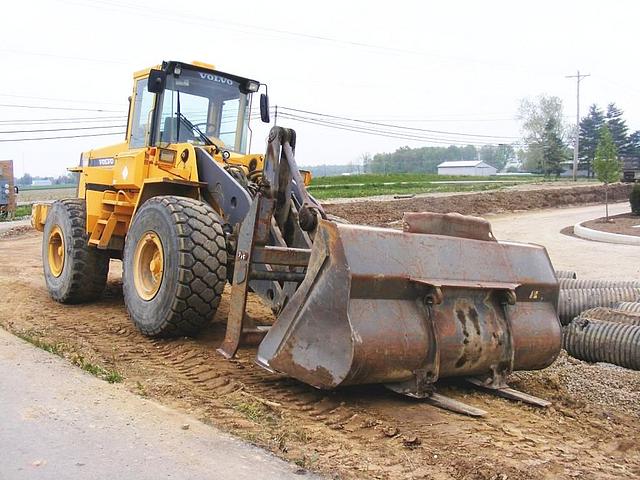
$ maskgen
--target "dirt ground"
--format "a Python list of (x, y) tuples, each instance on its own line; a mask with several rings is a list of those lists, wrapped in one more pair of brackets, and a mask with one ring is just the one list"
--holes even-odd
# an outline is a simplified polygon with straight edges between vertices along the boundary
[[(632, 478), (640, 476), (640, 448), (637, 442), (640, 413), (640, 374), (606, 364), (591, 365), (562, 355), (551, 368), (538, 372), (515, 373), (510, 380), (514, 387), (554, 402), (549, 409), (538, 409), (488, 395), (454, 381), (440, 385), (439, 392), (490, 412), (486, 418), (476, 419), (444, 411), (426, 403), (399, 396), (377, 386), (348, 388), (333, 392), (322, 392), (292, 380), (272, 375), (253, 364), (254, 348), (243, 348), (236, 360), (225, 361), (214, 351), (224, 337), (224, 321), (228, 312), (228, 291), (224, 296), (214, 322), (200, 337), (193, 339), (154, 340), (142, 336), (129, 321), (123, 304), (120, 262), (112, 260), (108, 287), (103, 299), (95, 304), (68, 306), (50, 300), (43, 281), (40, 253), (41, 234), (23, 229), (0, 238), (0, 294), (0, 325), (13, 332), (54, 346), (71, 360), (79, 357), (122, 374), (125, 386), (136, 393), (187, 412), (264, 447), (301, 466), (335, 478), (482, 479)], [(351, 220), (367, 218), (370, 223), (396, 222), (407, 208), (403, 201), (395, 201), (396, 208), (376, 202), (342, 214)], [(256, 299), (250, 298), (248, 309), (251, 316), (268, 323), (270, 315)], [(477, 209), (476, 203), (487, 201), (467, 194), (469, 205), (455, 204), (465, 211)], [(576, 192), (557, 196), (575, 199)], [(520, 208), (517, 200), (508, 204)]]
[(609, 222), (605, 222), (605, 217), (583, 223), (583, 225), (588, 228), (612, 233), (635, 236), (640, 236), (640, 216), (631, 214), (609, 216)]
[[(403, 212), (415, 212), (426, 211), (442, 213), (455, 212), (470, 215), (482, 215), (488, 213), (499, 213), (599, 203), (604, 201), (604, 187), (600, 185), (586, 185), (570, 187), (559, 187), (553, 184), (543, 185), (520, 185), (509, 190), (480, 193), (419, 196), (412, 199), (326, 203), (325, 207), (329, 213), (345, 218), (353, 223), (381, 226), (393, 226), (400, 222)], [(609, 199), (614, 202), (628, 199), (631, 188), (630, 184), (615, 184), (610, 186)]]

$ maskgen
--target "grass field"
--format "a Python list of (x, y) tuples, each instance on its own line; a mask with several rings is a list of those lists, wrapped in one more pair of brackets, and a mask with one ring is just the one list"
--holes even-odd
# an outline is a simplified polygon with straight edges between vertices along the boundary
[(20, 191), (28, 191), (49, 190), (64, 189), (75, 188), (75, 184), (60, 184), (58, 185), (33, 185), (19, 186)]
[(353, 198), (380, 195), (400, 195), (439, 192), (456, 192), (492, 190), (523, 183), (529, 183), (543, 181), (543, 177), (537, 176), (498, 176), (488, 177), (466, 176), (450, 176), (431, 174), (397, 174), (381, 175), (365, 174), (361, 175), (322, 177), (314, 178), (309, 188), (310, 192), (318, 199), (341, 198)]
[(75, 196), (76, 186), (61, 185), (63, 186), (47, 186), (32, 188), (21, 188), (17, 197), (17, 201), (21, 204), (43, 201), (44, 202), (73, 197)]

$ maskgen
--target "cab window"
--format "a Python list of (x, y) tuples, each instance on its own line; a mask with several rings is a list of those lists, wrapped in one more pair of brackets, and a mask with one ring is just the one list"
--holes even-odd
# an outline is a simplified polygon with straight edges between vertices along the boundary
[(146, 78), (137, 81), (136, 88), (131, 126), (131, 133), (129, 143), (130, 148), (140, 148), (146, 146), (147, 142), (147, 135), (150, 127), (151, 113), (153, 106), (153, 100), (154, 94), (148, 92), (147, 87), (148, 79)]

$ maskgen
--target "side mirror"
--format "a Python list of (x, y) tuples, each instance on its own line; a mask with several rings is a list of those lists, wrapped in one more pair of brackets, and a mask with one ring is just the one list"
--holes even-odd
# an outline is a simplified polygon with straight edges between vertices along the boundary
[(19, 188), (18, 186), (14, 186), (15, 194), (18, 194), (19, 192)]
[(266, 123), (270, 123), (269, 104), (269, 99), (267, 94), (261, 94), (260, 99), (260, 114), (262, 122)]
[(162, 70), (151, 69), (149, 76), (147, 89), (151, 93), (159, 94), (164, 91), (166, 82), (166, 72)]

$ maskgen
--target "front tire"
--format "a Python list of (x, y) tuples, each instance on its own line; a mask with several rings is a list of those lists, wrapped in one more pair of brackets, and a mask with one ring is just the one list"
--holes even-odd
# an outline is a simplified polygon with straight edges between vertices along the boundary
[(52, 204), (48, 213), (43, 232), (42, 256), (45, 281), (49, 292), (52, 298), (61, 303), (81, 303), (99, 299), (106, 285), (110, 257), (108, 253), (89, 246), (86, 228), (86, 209), (85, 200), (76, 198), (57, 201)]
[(158, 196), (144, 203), (133, 219), (126, 237), (123, 259), (123, 288), (125, 304), (131, 318), (139, 330), (145, 335), (163, 337), (192, 335), (197, 333), (208, 324), (215, 314), (226, 282), (226, 267), (227, 261), (226, 242), (218, 215), (208, 204), (193, 199), (174, 196)]

